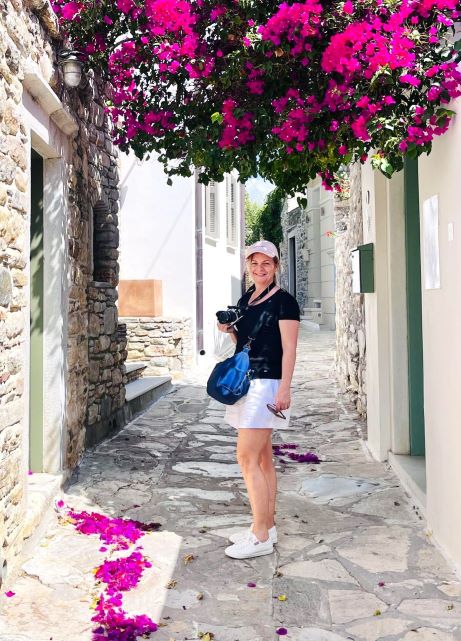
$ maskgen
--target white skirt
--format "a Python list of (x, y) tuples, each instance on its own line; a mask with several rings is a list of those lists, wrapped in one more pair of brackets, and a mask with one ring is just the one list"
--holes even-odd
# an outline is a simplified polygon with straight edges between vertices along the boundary
[(280, 384), (280, 380), (274, 379), (253, 379), (250, 383), (250, 387), (247, 394), (233, 405), (227, 406), (224, 418), (226, 422), (235, 428), (240, 429), (252, 428), (259, 429), (275, 429), (287, 427), (289, 423), (290, 413), (290, 409), (282, 411), (286, 419), (277, 417), (267, 409), (267, 404), (274, 404), (276, 395)]

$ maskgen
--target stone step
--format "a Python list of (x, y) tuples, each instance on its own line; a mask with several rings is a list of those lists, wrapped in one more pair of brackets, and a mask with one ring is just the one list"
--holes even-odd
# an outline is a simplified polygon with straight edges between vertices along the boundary
[[(55, 514), (55, 501), (59, 498), (65, 478), (64, 474), (33, 473), (27, 476), (26, 501), (26, 510), (21, 525), (21, 531), (15, 540), (21, 542), (17, 555), (13, 555), (13, 561), (3, 568), (3, 573), (9, 583), (15, 580), (21, 571), (22, 564), (29, 556), (33, 554)], [(17, 543), (12, 543), (13, 549)]]
[(131, 362), (126, 362), (125, 366), (127, 378), (127, 383), (131, 383), (131, 382), (136, 380), (143, 376), (143, 372), (147, 367), (147, 363), (139, 361), (133, 361)]
[(172, 376), (150, 376), (137, 379), (131, 382), (126, 385), (126, 404), (128, 412), (128, 420), (132, 420), (134, 416), (142, 411), (149, 405), (158, 400), (173, 389), (171, 382)]
[(318, 323), (304, 316), (301, 316), (301, 325), (307, 329), (313, 331), (320, 331), (322, 326)]

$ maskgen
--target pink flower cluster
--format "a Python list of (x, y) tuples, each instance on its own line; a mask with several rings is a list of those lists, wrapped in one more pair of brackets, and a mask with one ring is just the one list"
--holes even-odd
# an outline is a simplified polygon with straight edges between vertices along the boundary
[(135, 587), (138, 583), (142, 575), (144, 568), (151, 568), (151, 563), (145, 559), (139, 550), (135, 550), (130, 556), (114, 560), (106, 560), (102, 565), (98, 567), (95, 575), (97, 579), (107, 584), (109, 591), (128, 591)]
[(461, 0), (397, 0), (393, 2), (348, 0), (257, 3), (217, 0), (118, 0), (114, 3), (86, 0), (52, 0), (61, 24), (95, 65), (103, 65), (113, 88), (112, 104), (106, 109), (113, 119), (116, 142), (124, 149), (134, 148), (138, 155), (157, 150), (167, 161), (175, 159), (174, 173), (188, 173), (191, 159), (200, 158), (200, 165), (220, 175), (229, 168), (229, 159), (247, 179), (263, 161), (267, 176), (300, 190), (304, 176), (317, 172), (327, 186), (340, 183), (336, 176), (341, 164), (364, 159), (373, 147), (383, 156), (388, 173), (402, 167), (404, 153), (413, 157), (430, 150), (432, 139), (447, 130), (453, 113), (444, 107), (461, 93), (460, 53), (451, 39), (452, 26), (461, 19)]
[(280, 4), (277, 10), (272, 17), (266, 23), (258, 28), (263, 40), (272, 42), (274, 45), (279, 46), (288, 43), (290, 46), (290, 51), (293, 56), (303, 55), (312, 50), (312, 40), (318, 37), (320, 33), (319, 25), (323, 10), (322, 5), (314, 0), (306, 0), (306, 2), (289, 4), (284, 2)]
[[(97, 600), (96, 613), (91, 620), (98, 625), (93, 631), (93, 641), (135, 641), (142, 636), (146, 638), (159, 627), (146, 615), (129, 616), (123, 608), (123, 592), (131, 590), (137, 586), (145, 569), (152, 567), (151, 563), (142, 555), (142, 548), (139, 544), (130, 555), (105, 560), (95, 571), (95, 579), (105, 586)], [(97, 535), (104, 544), (113, 546), (114, 551), (127, 550), (143, 536), (145, 530), (158, 529), (158, 524), (145, 524), (135, 521), (108, 517), (99, 513), (77, 512), (70, 510), (67, 514), (78, 531), (87, 535)], [(100, 551), (107, 551), (107, 547), (102, 547)]]
[[(303, 454), (292, 451), (298, 448), (298, 444), (289, 443), (281, 444), (273, 444), (273, 454), (278, 457), (286, 457), (293, 461), (304, 463), (314, 463), (312, 464), (321, 463), (319, 458), (314, 452), (308, 451)], [(288, 462), (283, 459), (281, 459), (281, 462)]]
[(236, 101), (231, 99), (226, 99), (223, 104), (223, 131), (219, 142), (219, 146), (224, 149), (228, 149), (237, 148), (253, 140), (254, 140), (253, 129), (253, 115), (245, 112), (241, 118), (236, 117), (234, 112), (238, 105)]
[(251, 62), (247, 62), (245, 66), (248, 72), (246, 85), (250, 93), (256, 95), (262, 95), (264, 92), (264, 79), (263, 81), (264, 72), (260, 68), (256, 68)]

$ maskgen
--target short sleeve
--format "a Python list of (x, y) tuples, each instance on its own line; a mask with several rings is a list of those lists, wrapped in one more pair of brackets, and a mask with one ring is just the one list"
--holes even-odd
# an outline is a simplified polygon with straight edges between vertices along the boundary
[(287, 292), (283, 292), (283, 296), (281, 298), (279, 313), (279, 320), (293, 320), (300, 321), (300, 309), (298, 304), (295, 298)]

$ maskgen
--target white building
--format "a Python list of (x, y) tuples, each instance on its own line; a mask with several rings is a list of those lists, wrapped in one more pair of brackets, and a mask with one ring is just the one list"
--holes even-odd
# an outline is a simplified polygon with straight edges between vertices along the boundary
[[(455, 119), (447, 134), (435, 140), (431, 155), (407, 163), (405, 171), (396, 175), (389, 181), (368, 166), (364, 167), (362, 185), (364, 242), (374, 244), (374, 292), (365, 295), (367, 357), (368, 443), (371, 451), (380, 460), (389, 460), (415, 498), (425, 511), (433, 540), (461, 571), (461, 503), (459, 489), (461, 485), (461, 422), (459, 385), (461, 380), (461, 213), (459, 205), (459, 177), (461, 173), (461, 122)], [(461, 100), (453, 108), (459, 113)]]
[(322, 187), (320, 179), (310, 181), (304, 195), (307, 199), (307, 205), (305, 209), (300, 208), (296, 197), (286, 199), (282, 213), (282, 226), (284, 239), (281, 248), (282, 274), (282, 285), (296, 298), (301, 307), (304, 323), (312, 328), (335, 330), (335, 289), (334, 236), (333, 231), (335, 227), (333, 194)]
[[(198, 183), (195, 176), (188, 178), (173, 178), (173, 186), (167, 186), (167, 178), (160, 163), (156, 159), (140, 162), (131, 155), (122, 157), (121, 168), (121, 251), (120, 270), (121, 316), (128, 315), (129, 353), (128, 358), (150, 362), (153, 373), (164, 373), (185, 369), (192, 364), (210, 363), (229, 346), (229, 338), (216, 330), (216, 311), (236, 302), (241, 297), (242, 288), (244, 237), (244, 187), (238, 182), (236, 174), (227, 175), (222, 183), (212, 183), (206, 187)], [(148, 332), (155, 335), (133, 343), (134, 323), (133, 318), (143, 317), (144, 326), (150, 317)], [(175, 322), (176, 338), (171, 338), (169, 347), (161, 343), (166, 334), (159, 331), (159, 327), (171, 326), (171, 321)], [(181, 334), (182, 343), (190, 342), (190, 346), (182, 345), (190, 357), (182, 358), (173, 344)], [(123, 308), (133, 285), (136, 289), (135, 300), (126, 313)], [(136, 312), (136, 305), (142, 301), (148, 305), (141, 306)], [(159, 281), (153, 287), (152, 281)]]

